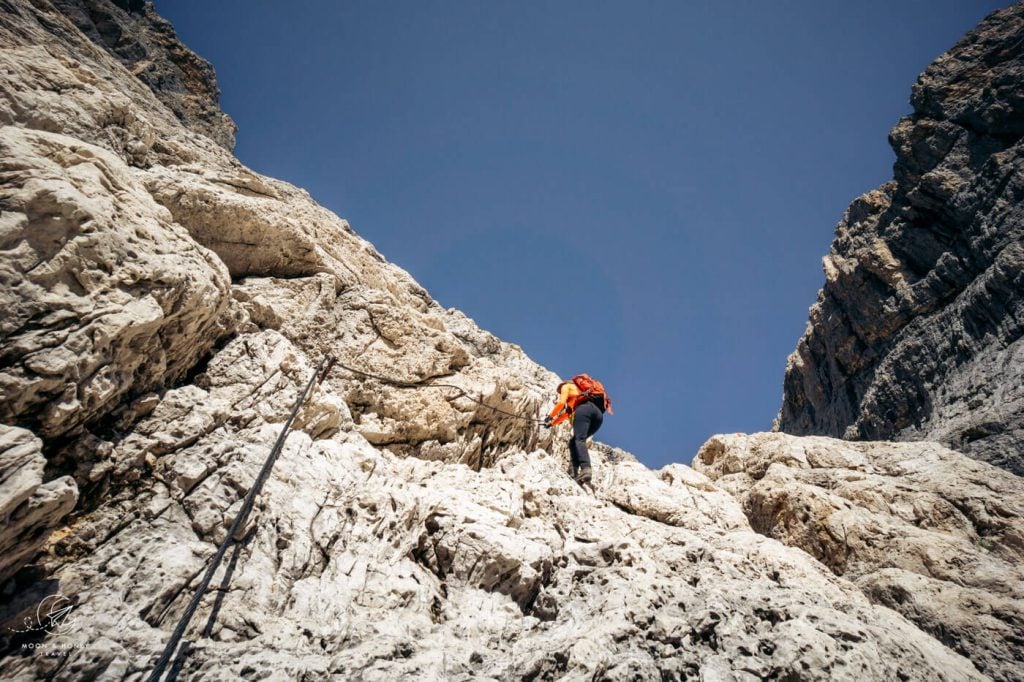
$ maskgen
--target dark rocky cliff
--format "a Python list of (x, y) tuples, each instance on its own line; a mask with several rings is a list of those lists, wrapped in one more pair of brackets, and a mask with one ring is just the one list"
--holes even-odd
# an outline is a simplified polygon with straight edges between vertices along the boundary
[(976, 458), (1024, 475), (1024, 206), (1024, 10), (1023, 3), (993, 13), (920, 76), (912, 91), (913, 113), (894, 126), (889, 138), (897, 157), (892, 181), (854, 201), (839, 224), (830, 253), (824, 258), (825, 284), (810, 312), (809, 325), (787, 365), (783, 402), (776, 429), (796, 435), (827, 435), (852, 439), (937, 440)]
[(53, 0), (53, 5), (70, 19), (81, 32), (113, 55), (134, 75), (147, 85), (162, 102), (171, 109), (183, 124), (209, 137), (228, 150), (233, 150), (237, 127), (229, 116), (219, 109), (220, 93), (213, 66), (180, 42), (172, 25), (156, 13), (152, 2), (144, 0)]

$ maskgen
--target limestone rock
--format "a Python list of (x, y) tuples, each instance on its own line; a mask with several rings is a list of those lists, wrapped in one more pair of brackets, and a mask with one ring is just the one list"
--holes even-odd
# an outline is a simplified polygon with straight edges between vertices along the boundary
[(54, 7), (67, 16), (79, 30), (99, 46), (109, 51), (133, 74), (149, 87), (163, 103), (169, 107), (183, 124), (211, 138), (229, 151), (234, 147), (236, 127), (232, 119), (219, 108), (219, 92), (213, 67), (179, 41), (171, 24), (157, 14), (150, 0), (53, 0)]
[(900, 612), (941, 641), (970, 658), (982, 673), (999, 680), (1019, 679), (1024, 651), (1019, 635), (1024, 629), (1024, 490), (1018, 477), (931, 443), (852, 443), (819, 437), (798, 438), (781, 434), (715, 436), (703, 446), (694, 465), (739, 498), (754, 530), (809, 552), (839, 575), (852, 579), (873, 601)]
[(0, 538), (0, 584), (6, 582), (22, 565), (36, 554), (49, 533), (74, 506), (78, 497), (77, 487), (71, 477), (62, 477), (43, 483), (43, 474), (46, 461), (41, 452), (41, 441), (24, 429), (0, 425), (0, 518), (4, 519)]
[(745, 529), (750, 526), (732, 496), (717, 488), (704, 476), (684, 465), (674, 464), (661, 469), (659, 478), (638, 462), (621, 462), (612, 467), (602, 467), (605, 471), (598, 471), (598, 480), (608, 499), (623, 510), (670, 525), (697, 530), (710, 526), (719, 526), (730, 529)]
[(543, 399), (558, 379), (529, 361), (521, 351), (477, 330), (465, 317), (434, 305), (421, 310), (403, 306), (392, 292), (356, 284), (346, 288), (334, 276), (322, 274), (309, 278), (247, 278), (235, 285), (235, 295), (257, 327), (276, 329), (309, 354), (330, 354), (340, 360), (335, 373), (343, 382), (345, 399), (354, 416), (357, 430), (372, 443), (400, 454), (467, 463), (477, 468), (492, 465), (499, 453), (513, 447), (528, 450), (549, 445), (552, 439), (523, 418), (541, 419)]
[[(548, 431), (539, 424), (558, 378), (457, 311), (442, 309), (416, 282), (300, 189), (251, 172), (230, 155), (212, 119), (139, 80), (137, 73), (172, 74), (188, 65), (145, 4), (102, 0), (7, 0), (0, 22), (0, 148), (3, 152), (0, 272), (8, 317), (0, 344), (0, 420), (28, 424), (43, 441), (45, 469), (32, 436), (14, 430), (18, 465), (8, 498), (32, 508), (32, 538), (18, 538), (7, 573), (33, 560), (0, 594), (0, 675), (5, 679), (139, 679), (151, 669), (308, 381), (325, 354), (339, 361), (301, 407), (270, 478), (187, 631), (193, 645), (183, 664), (185, 678), (422, 679), (984, 679), (971, 662), (884, 604), (917, 579), (946, 580), (919, 572), (886, 582), (878, 570), (848, 581), (805, 552), (753, 532), (741, 503), (743, 489), (677, 464), (652, 473), (623, 451), (594, 443), (595, 491), (583, 490), (567, 476), (566, 425)], [(10, 627), (56, 600), (74, 615), (27, 632)], [(916, 606), (953, 609), (964, 621), (977, 617), (968, 592)], [(82, 491), (72, 517), (35, 550), (73, 498), (73, 478)], [(186, 78), (187, 97), (211, 98)], [(987, 534), (1010, 548), (1012, 531)]]
[(4, 181), (0, 194), (5, 209), (0, 220), (4, 257), (0, 264), (0, 300), (6, 315), (0, 323), (0, 421), (30, 426), (46, 437), (56, 437), (107, 413), (129, 394), (151, 390), (183, 376), (234, 325), (227, 313), (231, 302), (230, 278), (222, 263), (192, 240), (149, 195), (120, 159), (100, 148), (62, 135), (5, 127), (0, 138), (0, 165)]
[[(967, 662), (887, 608), (872, 605), (857, 588), (804, 553), (751, 532), (738, 504), (700, 475), (677, 464), (659, 476), (627, 458), (608, 460), (595, 447), (596, 496), (582, 490), (565, 473), (565, 460), (543, 451), (507, 450), (495, 465), (476, 470), (463, 464), (402, 457), (375, 447), (354, 429), (333, 394), (335, 379), (323, 383), (297, 424), (257, 505), (258, 516), (219, 572), (189, 632), (195, 642), (182, 674), (191, 677), (237, 678), (269, 669), (289, 677), (505, 679), (599, 676), (611, 680), (708, 675), (818, 679), (887, 679), (909, 670), (920, 679), (983, 679)], [(148, 671), (278, 432), (289, 404), (313, 369), (291, 342), (276, 331), (243, 333), (215, 354), (195, 384), (171, 390), (117, 447), (117, 462), (139, 462), (143, 451), (157, 455), (152, 473), (104, 502), (54, 543), (46, 565), (61, 594), (76, 597), (75, 625), (62, 633), (70, 652), (67, 657), (20, 656), (0, 662), (5, 677), (133, 677)]]
[(67, 18), (46, 0), (34, 3), (8, 2), (0, 17), (0, 101), (0, 125), (62, 134), (109, 150), (133, 167), (144, 167), (157, 163), (177, 163), (201, 155), (208, 156), (224, 150), (208, 138), (181, 127), (173, 112), (164, 106), (147, 86), (126, 72), (119, 61), (83, 36)]
[(912, 91), (914, 113), (899, 122), (889, 136), (895, 153), (894, 180), (854, 201), (837, 227), (835, 240), (824, 262), (825, 284), (810, 312), (807, 330), (789, 359), (777, 429), (796, 435), (822, 435), (862, 440), (933, 440), (1024, 476), (1024, 162), (1024, 99), (1019, 85), (1024, 78), (1024, 5), (1016, 3), (990, 16), (924, 72)]

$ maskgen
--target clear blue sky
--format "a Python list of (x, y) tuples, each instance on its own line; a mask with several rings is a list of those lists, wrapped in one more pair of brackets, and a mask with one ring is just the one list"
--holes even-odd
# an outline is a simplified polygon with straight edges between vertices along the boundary
[(909, 108), (910, 86), (924, 68), (992, 10), (1007, 3), (958, 0), (839, 2), (639, 2), (377, 1), (247, 2), (240, 0), (157, 0), (157, 10), (172, 21), (184, 42), (216, 66), (224, 108), (239, 125), (237, 156), (253, 169), (303, 187), (426, 287), (441, 304), (461, 309), (482, 327), (522, 347), (533, 359), (563, 376), (584, 371), (602, 379), (617, 405), (598, 438), (631, 451), (650, 466), (689, 461), (709, 435), (768, 430), (780, 404), (785, 361), (803, 331), (836, 223), (851, 200), (890, 178), (893, 155), (886, 142), (888, 130)]

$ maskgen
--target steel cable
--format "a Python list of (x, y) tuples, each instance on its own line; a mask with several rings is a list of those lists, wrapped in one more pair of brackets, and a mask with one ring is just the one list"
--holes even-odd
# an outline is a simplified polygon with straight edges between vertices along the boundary
[[(281, 432), (225, 537), (214, 556), (197, 590), (174, 630), (166, 647), (156, 664), (149, 678), (149, 682), (158, 682), (175, 652), (181, 640), (229, 546), (251, 511), (257, 496), (260, 492), (283, 446), (291, 426), (298, 412), (314, 384), (324, 379), (335, 362), (331, 356), (325, 356), (299, 396)], [(172, 670), (169, 680), (176, 679), (176, 672)]]

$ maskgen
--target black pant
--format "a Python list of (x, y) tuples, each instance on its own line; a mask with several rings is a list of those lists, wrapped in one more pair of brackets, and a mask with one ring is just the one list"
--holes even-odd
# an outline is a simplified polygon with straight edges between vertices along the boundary
[(591, 463), (585, 440), (597, 432), (603, 423), (603, 412), (594, 402), (586, 402), (577, 406), (574, 411), (573, 422), (573, 436), (569, 442), (569, 447), (573, 471), (583, 467), (591, 467)]

